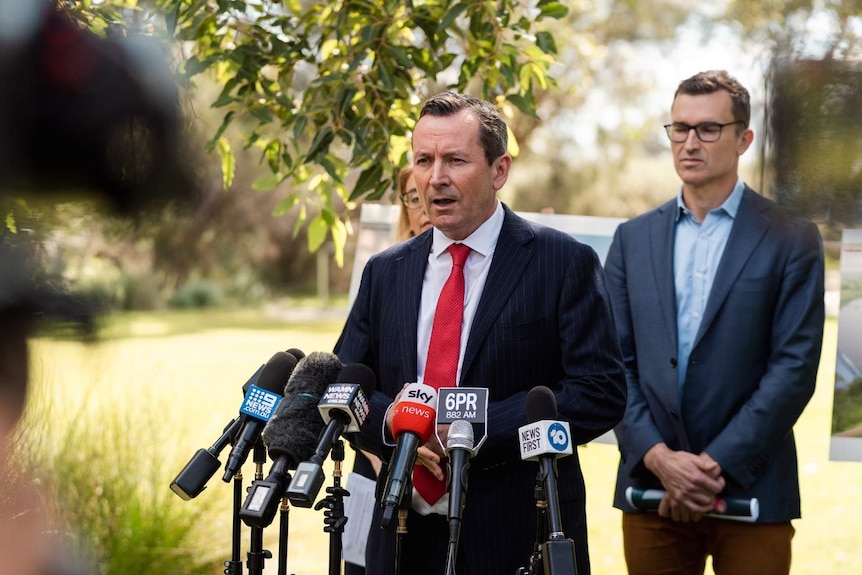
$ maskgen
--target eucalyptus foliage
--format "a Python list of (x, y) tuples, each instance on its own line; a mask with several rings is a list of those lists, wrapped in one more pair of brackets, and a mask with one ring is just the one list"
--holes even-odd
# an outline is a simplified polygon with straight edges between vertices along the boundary
[(234, 124), (242, 135), (242, 146), (258, 148), (270, 173), (256, 180), (253, 187), (264, 191), (283, 184), (288, 192), (275, 209), (276, 215), (298, 209), (297, 229), (307, 223), (309, 249), (314, 251), (331, 235), (340, 262), (349, 227), (349, 211), (361, 199), (378, 199), (394, 184), (398, 169), (408, 163), (409, 135), (423, 99), (443, 89), (467, 91), (494, 102), (506, 111), (536, 115), (536, 94), (554, 84), (548, 72), (557, 51), (553, 35), (542, 27), (546, 21), (563, 18), (569, 12), (565, 3), (548, 0), (423, 0), (282, 0), (108, 0), (89, 3), (82, 12), (91, 29), (108, 32), (119, 23), (128, 29), (137, 25), (176, 42), (181, 51), (179, 73), (188, 86), (198, 74), (213, 74), (223, 88), (212, 105), (223, 111), (222, 122), (206, 146), (220, 154), (225, 187), (232, 184), (235, 163), (231, 143), (224, 134)]

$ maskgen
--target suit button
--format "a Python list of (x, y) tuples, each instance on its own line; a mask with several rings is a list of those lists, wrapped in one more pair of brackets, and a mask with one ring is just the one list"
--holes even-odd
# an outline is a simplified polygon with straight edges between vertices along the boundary
[(672, 368), (676, 369), (678, 365), (678, 360), (675, 358), (670, 358), (670, 363), (672, 367)]

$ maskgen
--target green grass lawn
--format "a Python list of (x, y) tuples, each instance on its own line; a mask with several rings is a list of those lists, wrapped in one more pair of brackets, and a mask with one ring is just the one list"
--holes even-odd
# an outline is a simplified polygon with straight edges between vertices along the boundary
[[(141, 314), (112, 319), (104, 327), (104, 338), (96, 345), (42, 338), (33, 341), (32, 368), (35, 396), (47, 397), (65, 413), (80, 416), (82, 404), (87, 412), (156, 410), (156, 424), (166, 431), (158, 445), (144, 447), (155, 436), (152, 429), (127, 429), (142, 447), (139, 467), (127, 471), (134, 475), (155, 464), (154, 458), (168, 470), (159, 487), (167, 491), (170, 481), (197, 449), (209, 447), (235, 415), (242, 400), (241, 385), (276, 351), (295, 347), (306, 351), (331, 351), (343, 322), (338, 319), (292, 323), (264, 319), (260, 312), (202, 312)], [(862, 463), (828, 461), (828, 455), (836, 340), (836, 321), (829, 320), (817, 392), (795, 429), (799, 447), (804, 519), (795, 523), (793, 574), (857, 575), (862, 572), (862, 535), (852, 524), (862, 504)], [(616, 446), (594, 443), (579, 449), (587, 483), (589, 530), (593, 570), (597, 575), (624, 575), (619, 514), (611, 505), (617, 458)], [(299, 575), (318, 575), (327, 572), (329, 535), (323, 532), (323, 511), (291, 508), (287, 572)], [(212, 504), (215, 509), (201, 531), (206, 536), (209, 553), (226, 561), (230, 558), (232, 489), (217, 472), (199, 498), (185, 502), (176, 497), (175, 505), (192, 513), (198, 505)], [(277, 573), (277, 520), (265, 532), (265, 546), (275, 557), (266, 561), (266, 574)], [(249, 461), (243, 469), (248, 485), (255, 468)], [(243, 535), (243, 561), (248, 547), (248, 529)], [(326, 486), (331, 484), (331, 465), (328, 461)], [(174, 572), (183, 573), (182, 564)]]

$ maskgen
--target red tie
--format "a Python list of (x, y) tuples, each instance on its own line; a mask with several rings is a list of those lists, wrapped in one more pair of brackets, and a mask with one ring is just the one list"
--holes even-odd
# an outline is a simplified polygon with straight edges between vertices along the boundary
[[(424, 383), (437, 389), (441, 387), (453, 387), (457, 385), (456, 377), (459, 359), (465, 291), (464, 266), (470, 251), (469, 246), (455, 243), (448, 248), (452, 258), (452, 270), (440, 294), (435, 312), (424, 374)], [(425, 501), (433, 506), (446, 491), (446, 482), (437, 480), (427, 468), (420, 465), (414, 467), (413, 480), (414, 486)]]

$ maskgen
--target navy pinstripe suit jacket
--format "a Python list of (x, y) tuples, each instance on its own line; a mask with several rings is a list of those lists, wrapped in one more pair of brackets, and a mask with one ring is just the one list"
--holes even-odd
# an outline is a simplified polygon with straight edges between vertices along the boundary
[[(621, 419), (625, 405), (624, 371), (601, 263), (593, 250), (565, 233), (525, 221), (504, 205), (504, 221), (488, 276), (468, 338), (459, 386), (489, 388), (488, 438), (471, 463), (468, 495), (462, 525), (460, 549), (472, 549), (457, 568), (466, 575), (482, 573), (509, 574), (527, 562), (536, 534), (534, 489), (538, 465), (520, 460), (517, 428), (526, 424), (525, 395), (533, 386), (544, 385), (554, 390), (560, 418), (570, 421), (574, 444), (584, 444), (612, 428)], [(370, 366), (377, 376), (377, 389), (371, 399), (371, 411), (355, 443), (388, 461), (392, 450), (380, 442), (386, 409), (405, 382), (416, 381), (417, 325), (422, 284), (433, 236), (427, 232), (371, 257), (364, 270), (358, 294), (334, 353), (345, 363), (359, 362)], [(584, 511), (584, 482), (576, 453), (558, 461), (560, 495), (565, 533), (578, 541), (579, 575), (588, 573)], [(380, 531), (379, 524), (372, 524), (372, 535)]]

